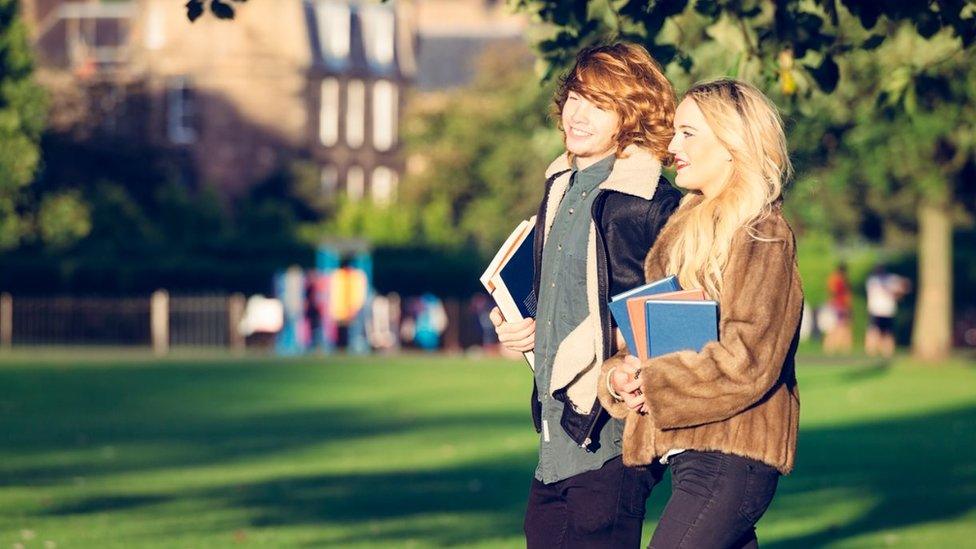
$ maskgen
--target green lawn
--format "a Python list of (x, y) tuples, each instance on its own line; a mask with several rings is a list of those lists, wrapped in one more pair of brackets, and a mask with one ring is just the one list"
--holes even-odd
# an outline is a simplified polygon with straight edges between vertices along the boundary
[[(525, 495), (534, 466), (536, 438), (528, 414), (529, 373), (523, 365), (503, 361), (432, 357), (295, 360), (192, 358), (159, 362), (130, 353), (86, 358), (64, 352), (40, 358), (21, 353), (0, 360), (0, 547), (306, 547), (520, 547)], [(796, 472), (781, 482), (779, 494), (759, 528), (764, 547), (964, 547), (976, 540), (976, 364), (961, 360), (934, 368), (899, 361), (892, 366), (851, 359), (841, 365), (813, 356), (801, 359), (802, 428)], [(652, 497), (645, 533), (647, 538), (670, 490), (664, 485)]]

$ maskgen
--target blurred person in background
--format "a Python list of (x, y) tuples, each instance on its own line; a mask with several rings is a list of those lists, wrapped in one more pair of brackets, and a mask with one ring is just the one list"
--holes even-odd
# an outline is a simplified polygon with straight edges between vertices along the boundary
[(622, 421), (610, 419), (597, 397), (600, 364), (622, 345), (607, 307), (610, 296), (637, 286), (643, 281), (643, 258), (680, 199), (680, 193), (660, 174), (670, 138), (675, 101), (673, 89), (658, 65), (642, 47), (633, 44), (620, 43), (584, 49), (556, 93), (553, 104), (566, 149), (548, 168), (545, 193), (535, 222), (535, 289), (538, 301), (536, 318), (508, 324), (496, 308), (490, 313), (501, 343), (512, 351), (535, 352), (535, 372), (531, 405), (536, 429), (540, 433), (538, 465), (530, 487), (524, 527), (528, 548), (575, 547), (626, 548), (639, 547), (646, 499), (662, 468), (628, 468), (621, 461)]
[(868, 326), (865, 338), (865, 352), (870, 356), (880, 355), (886, 358), (891, 358), (895, 352), (894, 323), (898, 301), (911, 290), (911, 282), (906, 278), (888, 272), (885, 264), (878, 264), (866, 281), (867, 307), (869, 318)]
[(832, 321), (829, 328), (825, 330), (825, 335), (823, 345), (824, 351), (829, 354), (842, 353), (850, 353), (853, 347), (852, 326), (852, 292), (848, 277), (846, 264), (840, 263), (836, 269), (828, 276), (827, 283), (829, 298), (828, 304), (833, 315)]
[(421, 348), (427, 351), (433, 351), (439, 348), (441, 335), (447, 329), (448, 321), (445, 309), (441, 300), (430, 292), (420, 295), (418, 312), (415, 317), (415, 342)]
[(392, 351), (399, 348), (399, 318), (400, 310), (399, 297), (395, 292), (388, 295), (377, 294), (371, 299), (367, 327), (367, 332), (370, 343), (374, 349), (382, 351)]
[(498, 342), (493, 323), (490, 318), (490, 312), (492, 308), (489, 298), (483, 293), (480, 292), (473, 295), (469, 301), (468, 308), (469, 315), (473, 319), (477, 329), (478, 339), (480, 345), (483, 351), (488, 352), (496, 352), (497, 348)]

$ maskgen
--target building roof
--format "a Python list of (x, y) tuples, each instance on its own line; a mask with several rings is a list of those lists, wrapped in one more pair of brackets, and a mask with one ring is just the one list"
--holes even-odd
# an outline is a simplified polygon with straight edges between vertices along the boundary
[(310, 43), (313, 54), (313, 63), (331, 72), (356, 72), (376, 76), (394, 77), (408, 72), (401, 69), (400, 34), (396, 10), (392, 3), (377, 4), (354, 1), (330, 0), (305, 0), (306, 19)]

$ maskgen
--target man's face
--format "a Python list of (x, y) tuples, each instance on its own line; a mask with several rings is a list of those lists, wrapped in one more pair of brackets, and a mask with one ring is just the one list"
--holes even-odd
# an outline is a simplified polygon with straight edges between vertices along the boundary
[(601, 159), (616, 149), (617, 145), (615, 138), (619, 130), (620, 121), (617, 113), (611, 110), (603, 110), (578, 93), (570, 91), (562, 110), (562, 126), (564, 130), (566, 150), (575, 155), (579, 163), (586, 164)]

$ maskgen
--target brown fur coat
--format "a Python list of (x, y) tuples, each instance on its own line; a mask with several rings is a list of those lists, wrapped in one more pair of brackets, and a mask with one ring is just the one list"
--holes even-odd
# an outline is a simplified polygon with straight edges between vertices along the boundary
[[(793, 233), (778, 207), (754, 228), (758, 234), (775, 242), (756, 241), (743, 229), (734, 237), (728, 263), (723, 273), (723, 290), (719, 305), (719, 342), (708, 343), (701, 352), (683, 351), (643, 361), (641, 373), (642, 389), (651, 411), (647, 414), (635, 413), (609, 394), (605, 380), (610, 369), (621, 364), (626, 350), (604, 362), (598, 390), (601, 403), (615, 418), (626, 418), (623, 442), (623, 460), (628, 465), (646, 464), (674, 449), (720, 451), (756, 459), (774, 467), (785, 474), (793, 469), (798, 426), (799, 400), (794, 361), (803, 297), (797, 266)], [(675, 236), (674, 224), (667, 224), (645, 260), (645, 279), (652, 281), (666, 276), (667, 252)]]

